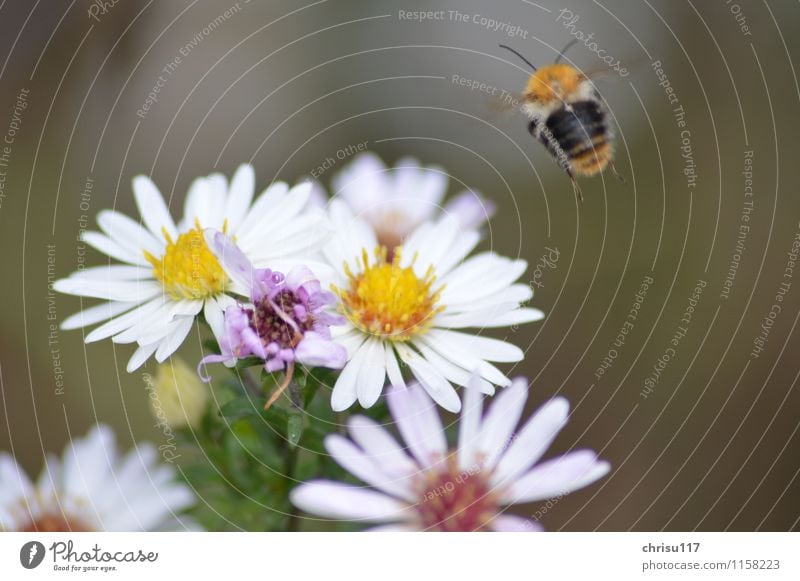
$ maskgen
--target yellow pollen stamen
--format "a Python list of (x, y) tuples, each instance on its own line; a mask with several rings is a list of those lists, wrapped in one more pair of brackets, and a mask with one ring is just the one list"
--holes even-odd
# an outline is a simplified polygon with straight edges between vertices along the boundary
[[(183, 299), (197, 300), (206, 298), (222, 293), (226, 286), (228, 279), (217, 259), (207, 246), (200, 223), (195, 219), (195, 228), (179, 235), (174, 242), (167, 232), (163, 231), (167, 246), (165, 254), (159, 259), (145, 250), (144, 257), (153, 267), (154, 276), (162, 283), (166, 292), (172, 297), (178, 300)], [(223, 227), (223, 232), (227, 231), (227, 219)]]
[(432, 266), (422, 278), (413, 271), (413, 264), (405, 267), (401, 266), (402, 247), (395, 248), (391, 260), (387, 260), (387, 247), (380, 246), (375, 249), (375, 260), (372, 265), (366, 249), (362, 250), (362, 258), (356, 260), (357, 274), (353, 273), (348, 263), (343, 266), (349, 282), (349, 288), (343, 289), (333, 286), (333, 290), (341, 300), (340, 310), (355, 326), (365, 332), (393, 341), (406, 341), (427, 331), (435, 315), (443, 311), (444, 307), (436, 305), (440, 298), (443, 286), (433, 290), (436, 279)]

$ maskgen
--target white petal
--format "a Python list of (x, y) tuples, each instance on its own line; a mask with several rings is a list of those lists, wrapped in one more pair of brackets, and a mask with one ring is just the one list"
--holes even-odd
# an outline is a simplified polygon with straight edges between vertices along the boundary
[(115, 458), (117, 452), (114, 435), (110, 428), (105, 425), (97, 425), (83, 438), (77, 438), (72, 441), (70, 447), (65, 451), (63, 461), (63, 482), (64, 492), (74, 498), (86, 498), (91, 499), (95, 491), (100, 490), (106, 479), (111, 468), (109, 460)]
[(381, 342), (374, 339), (368, 339), (362, 348), (365, 352), (360, 362), (360, 368), (358, 376), (356, 389), (359, 402), (363, 408), (368, 408), (375, 404), (383, 390), (386, 375), (385, 360), (385, 353)]
[(461, 410), (461, 402), (455, 390), (445, 377), (421, 356), (411, 349), (398, 343), (396, 349), (401, 358), (409, 367), (416, 378), (435, 402), (447, 410), (456, 413)]
[(150, 266), (142, 252), (134, 252), (120, 245), (107, 236), (98, 232), (89, 231), (81, 232), (80, 240), (90, 246), (110, 257), (126, 263), (143, 266), (145, 267)]
[(180, 230), (185, 231), (195, 228), (198, 221), (203, 228), (211, 228), (213, 222), (218, 221), (212, 214), (213, 210), (212, 206), (214, 196), (220, 194), (225, 195), (225, 192), (213, 192), (212, 185), (206, 176), (196, 178), (190, 185), (184, 204), (184, 215), (180, 225)]
[(376, 154), (370, 152), (359, 155), (351, 162), (333, 176), (332, 183), (333, 191), (332, 196), (338, 196), (344, 199), (355, 214), (360, 214), (379, 204), (386, 199), (391, 187), (387, 179), (387, 168)]
[(234, 233), (245, 218), (252, 202), (255, 190), (255, 173), (253, 167), (248, 164), (243, 164), (238, 168), (231, 181), (229, 189), (225, 212), (225, 215), (228, 221), (228, 232)]
[(455, 267), (462, 262), (465, 258), (477, 245), (480, 241), (480, 234), (475, 231), (462, 231), (457, 239), (445, 255), (441, 256), (437, 263), (436, 274), (440, 279), (444, 277)]
[(4, 452), (0, 452), (0, 496), (6, 503), (10, 500), (16, 500), (29, 499), (33, 497), (33, 488), (30, 480), (24, 471), (17, 463), (11, 455)]
[[(226, 177), (220, 173), (215, 173), (208, 176), (207, 179), (210, 190), (210, 195), (207, 202), (207, 215), (206, 222), (201, 222), (201, 228), (209, 227), (222, 231), (225, 220), (225, 211), (228, 192), (228, 182)], [(192, 227), (197, 226), (192, 223)]]
[(347, 439), (337, 434), (330, 434), (325, 439), (325, 447), (337, 463), (353, 475), (368, 484), (390, 495), (407, 501), (412, 502), (415, 496), (411, 489), (409, 481), (394, 478), (382, 472), (377, 462)]
[(388, 378), (392, 386), (403, 389), (406, 389), (406, 384), (403, 378), (397, 359), (397, 357), (392, 347), (391, 343), (387, 342), (384, 344), (385, 356), (385, 364)]
[(345, 331), (346, 326), (336, 326), (331, 329), (335, 341), (347, 349), (348, 356), (348, 360), (352, 358), (365, 341), (365, 335), (359, 331), (354, 330), (351, 328)]
[(158, 240), (164, 239), (164, 231), (171, 237), (173, 241), (177, 239), (178, 233), (163, 197), (158, 189), (151, 179), (145, 176), (136, 176), (133, 181), (134, 196), (141, 216), (146, 226)]
[[(138, 314), (133, 322), (126, 322), (126, 328), (112, 337), (112, 341), (120, 344), (135, 342), (142, 344), (149, 344), (155, 342), (159, 342), (165, 338), (173, 327), (174, 321), (170, 320), (169, 314), (172, 303), (170, 299), (161, 296), (154, 299), (152, 307)], [(114, 321), (111, 321), (105, 325), (111, 327)], [(117, 319), (123, 319), (129, 315), (125, 314)], [(99, 332), (101, 328), (94, 330)], [(92, 340), (96, 340), (93, 335)]]
[(468, 309), (468, 308), (458, 311), (449, 309), (442, 313), (437, 314), (432, 322), (435, 327), (444, 329), (475, 328), (481, 328), (504, 327), (508, 324), (498, 324), (497, 321), (508, 313), (514, 310), (519, 304), (514, 302), (496, 304), (482, 308)]
[(149, 300), (162, 292), (161, 285), (152, 280), (144, 281), (120, 281), (98, 280), (76, 278), (60, 279), (53, 284), (53, 288), (59, 292), (77, 296), (90, 297), (114, 301), (139, 303)]
[(464, 229), (478, 229), (494, 215), (496, 208), (494, 202), (485, 198), (477, 191), (468, 190), (460, 193), (449, 200), (443, 209), (443, 213), (455, 215)]
[[(421, 342), (415, 342), (414, 344), (418, 349), (427, 362), (431, 364), (434, 368), (438, 372), (449, 381), (461, 386), (466, 386), (473, 377), (468, 371), (456, 365), (445, 358), (426, 344)], [(482, 378), (478, 377), (474, 379), (476, 388), (483, 393), (489, 395), (493, 395), (495, 390), (492, 384)]]
[(496, 317), (487, 323), (483, 323), (482, 326), (488, 328), (494, 328), (511, 326), (526, 323), (538, 321), (545, 317), (545, 313), (538, 309), (524, 308), (520, 308)]
[(331, 404), (333, 411), (342, 411), (350, 407), (357, 399), (357, 391), (356, 382), (358, 375), (361, 361), (366, 350), (364, 346), (360, 346), (351, 359), (342, 370), (335, 383), (331, 397)]
[(381, 468), (384, 473), (395, 478), (408, 477), (414, 475), (419, 471), (419, 467), (401, 448), (387, 430), (371, 419), (364, 416), (351, 416), (348, 422), (349, 433), (353, 439)]
[(474, 374), (472, 379), (464, 391), (464, 401), (460, 418), (458, 440), (458, 453), (459, 469), (466, 470), (476, 465), (475, 451), (477, 447), (481, 427), (483, 404), (483, 395), (478, 388), (477, 380), (481, 379)]
[(89, 343), (110, 337), (118, 333), (138, 324), (148, 316), (163, 305), (164, 299), (159, 296), (147, 303), (120, 316), (116, 317), (90, 332), (85, 338), (85, 342)]
[(442, 301), (448, 304), (458, 296), (466, 296), (473, 300), (492, 295), (512, 285), (523, 274), (527, 267), (527, 263), (523, 260), (513, 260), (499, 256), (493, 253), (474, 256), (451, 271), (442, 281), (445, 285), (442, 295)]
[(446, 217), (431, 227), (425, 229), (426, 223), (412, 234), (404, 244), (402, 266), (409, 266), (413, 260), (413, 267), (418, 276), (424, 276), (431, 266), (438, 275), (437, 265), (442, 256), (446, 256), (447, 252), (456, 240), (459, 232), (459, 226), (456, 219)]
[(178, 320), (174, 328), (166, 339), (162, 341), (156, 353), (156, 360), (160, 363), (164, 361), (178, 349), (189, 333), (194, 323), (194, 318), (187, 318)]
[(567, 422), (569, 411), (569, 403), (563, 397), (557, 397), (543, 405), (524, 425), (519, 431), (517, 437), (511, 444), (496, 466), (493, 476), (494, 481), (498, 484), (512, 481), (538, 461), (544, 454)]
[(378, 522), (390, 520), (401, 520), (409, 511), (407, 505), (382, 493), (336, 482), (320, 480), (305, 483), (293, 489), (290, 495), (291, 502), (297, 507), (308, 513), (331, 519), (341, 519), (371, 522)]
[(431, 329), (423, 336), (417, 340), (429, 346), (445, 358), (464, 369), (471, 369), (478, 373), (480, 376), (496, 385), (509, 385), (511, 382), (506, 376), (495, 367), (484, 360), (474, 352), (464, 352), (463, 349), (453, 346), (441, 335), (441, 331), (435, 329)]
[(501, 362), (516, 362), (524, 359), (524, 354), (521, 349), (507, 342), (487, 337), (446, 330), (437, 329), (436, 334), (439, 339), (450, 344), (454, 348), (465, 353), (469, 353), (488, 361)]
[(159, 256), (163, 250), (161, 239), (157, 239), (137, 222), (119, 212), (108, 210), (102, 210), (97, 217), (98, 225), (111, 239), (122, 247), (135, 254), (147, 251), (155, 256)]
[(74, 279), (109, 280), (123, 281), (153, 279), (153, 267), (146, 267), (111, 264), (87, 268), (72, 273), (69, 278)]
[(61, 329), (66, 330), (71, 330), (85, 327), (109, 319), (134, 307), (139, 303), (132, 302), (105, 302), (98, 305), (84, 309), (84, 310), (69, 317), (61, 323)]
[(387, 394), (387, 400), (392, 415), (402, 436), (410, 451), (424, 469), (429, 467), (445, 458), (447, 454), (447, 444), (443, 427), (434, 403), (428, 397), (420, 386), (412, 384), (406, 390), (394, 389), (389, 390)]
[(335, 235), (329, 244), (325, 245), (322, 250), (331, 265), (339, 270), (346, 261), (352, 269), (356, 269), (356, 261), (361, 259), (364, 249), (370, 255), (377, 245), (377, 240), (373, 229), (362, 220), (355, 218), (345, 202), (335, 199), (329, 204), (329, 215)]
[(242, 243), (241, 247), (255, 264), (262, 262), (270, 264), (279, 259), (287, 257), (297, 257), (304, 259), (314, 254), (332, 235), (332, 230), (323, 213), (316, 213), (312, 215), (301, 215), (284, 224), (277, 224), (270, 228), (265, 230), (257, 237), (251, 237)]
[(532, 470), (515, 481), (505, 491), (501, 500), (504, 504), (524, 503), (548, 499), (567, 494), (584, 487), (601, 478), (609, 472), (611, 466), (606, 462), (598, 460), (594, 452), (587, 450), (583, 450), (569, 453), (536, 466)]
[(448, 304), (448, 310), (456, 309), (461, 310), (469, 310), (480, 309), (504, 303), (512, 303), (517, 305), (530, 299), (533, 295), (533, 290), (527, 285), (517, 283), (496, 292), (486, 297), (463, 301), (457, 300), (464, 297), (451, 297), (450, 302)]
[(289, 190), (289, 186), (283, 182), (276, 182), (269, 187), (258, 197), (240, 226), (237, 230), (237, 242), (241, 245), (243, 239), (247, 238), (256, 228), (258, 224), (269, 210), (283, 199)]
[(224, 312), (228, 305), (232, 304), (236, 301), (225, 295), (215, 298), (210, 298), (205, 301), (204, 308), (204, 313), (205, 319), (211, 328), (216, 340), (219, 342), (224, 332)]
[(154, 353), (159, 346), (159, 342), (157, 342), (150, 345), (140, 346), (136, 350), (129, 361), (126, 369), (128, 373), (131, 373), (140, 367)]
[(204, 301), (199, 299), (182, 299), (180, 300), (171, 302), (168, 316), (170, 319), (182, 317), (194, 317), (203, 309)]
[[(303, 183), (291, 189), (286, 195), (270, 208), (252, 225), (245, 230), (244, 225), (240, 230), (240, 234), (237, 234), (237, 240), (241, 239), (240, 244), (244, 247), (252, 247), (265, 233), (269, 233), (273, 222), (284, 223), (291, 220), (300, 212), (307, 202), (311, 189), (311, 183)], [(251, 212), (246, 222), (253, 216), (253, 212)]]
[(494, 467), (499, 457), (510, 445), (515, 428), (523, 412), (528, 393), (527, 383), (523, 380), (515, 380), (512, 385), (506, 388), (493, 399), (482, 425), (478, 446), (478, 453), (483, 459), (483, 467), (490, 470)]

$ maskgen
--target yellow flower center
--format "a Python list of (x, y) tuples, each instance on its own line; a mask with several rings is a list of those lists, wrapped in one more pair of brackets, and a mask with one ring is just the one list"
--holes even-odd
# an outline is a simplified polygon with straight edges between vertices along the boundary
[(405, 267), (400, 266), (402, 249), (395, 248), (391, 260), (387, 260), (387, 248), (379, 245), (374, 252), (375, 261), (371, 265), (367, 250), (363, 249), (361, 259), (356, 260), (358, 274), (353, 274), (348, 264), (344, 265), (350, 288), (343, 289), (333, 286), (333, 290), (341, 300), (340, 310), (360, 330), (393, 341), (406, 341), (425, 332), (429, 327), (434, 316), (445, 308), (436, 306), (443, 287), (433, 290), (435, 279), (432, 266), (421, 279), (413, 270), (413, 265)]
[(162, 283), (166, 292), (176, 300), (185, 299), (195, 300), (204, 299), (222, 293), (226, 286), (228, 279), (217, 259), (207, 246), (200, 223), (196, 219), (194, 228), (180, 235), (174, 242), (165, 230), (164, 235), (167, 241), (167, 248), (163, 257), (157, 258), (145, 250), (144, 254), (146, 259), (153, 267), (154, 276)]

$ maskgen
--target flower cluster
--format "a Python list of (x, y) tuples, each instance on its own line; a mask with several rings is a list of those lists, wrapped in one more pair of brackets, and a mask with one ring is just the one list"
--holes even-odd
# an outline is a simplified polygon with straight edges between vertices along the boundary
[[(231, 449), (229, 416), (254, 422), (234, 434), (236, 443), (248, 438), (263, 449), (265, 467), (281, 446), (287, 451), (281, 483), (272, 483), (274, 469), (260, 482), (233, 462), (229, 471), (264, 497), (290, 518), (289, 523), (261, 527), (296, 527), (292, 505), (308, 513), (308, 522), (318, 517), (380, 523), (373, 530), (540, 530), (539, 522), (505, 513), (508, 506), (567, 493), (596, 481), (608, 472), (610, 466), (588, 450), (540, 461), (567, 418), (568, 404), (561, 398), (552, 399), (517, 429), (529, 394), (525, 380), (511, 380), (501, 366), (522, 361), (525, 352), (513, 343), (484, 335), (483, 331), (539, 321), (545, 314), (527, 304), (534, 296), (530, 286), (520, 281), (528, 264), (490, 250), (476, 251), (495, 206), (475, 191), (462, 192), (443, 205), (449, 181), (445, 172), (407, 157), (389, 169), (374, 154), (362, 154), (335, 176), (330, 199), (320, 184), (308, 182), (292, 187), (278, 181), (255, 197), (255, 173), (249, 165), (241, 166), (230, 181), (218, 174), (196, 179), (189, 188), (181, 220), (176, 225), (161, 194), (150, 179), (138, 176), (132, 185), (141, 222), (109, 210), (98, 215), (99, 232), (84, 232), (82, 240), (118, 262), (77, 272), (53, 285), (63, 293), (104, 300), (63, 321), (63, 329), (100, 325), (86, 335), (87, 343), (110, 337), (117, 344), (136, 344), (127, 371), (138, 369), (152, 357), (162, 363), (173, 355), (197, 325), (213, 338), (198, 365), (198, 375), (209, 387), (182, 388), (186, 373), (173, 373), (159, 393), (169, 394), (180, 429), (199, 431), (198, 445)], [(313, 459), (316, 477), (293, 488), (298, 444), (311, 451), (316, 440), (323, 443)], [(0, 512), (0, 522), (9, 529), (38, 525), (51, 513), (26, 501), (27, 516)], [(457, 443), (449, 445), (436, 406), (461, 414)], [(368, 485), (367, 489), (326, 477), (332, 466), (321, 459), (326, 451), (340, 466)], [(332, 423), (356, 404), (370, 415), (351, 415), (347, 421), (351, 439), (330, 432)], [(215, 380), (209, 373), (209, 363), (223, 363), (236, 378)], [(395, 422), (406, 445), (402, 446), (377, 422)], [(95, 526), (61, 512), (61, 518), (73, 530)], [(227, 394), (217, 409), (208, 409), (220, 389)], [(482, 397), (492, 395), (502, 388), (484, 415)], [(4, 462), (0, 478), (10, 479), (11, 469)], [(331, 389), (323, 404), (314, 395)], [(264, 402), (263, 411), (252, 405), (253, 398)], [(89, 438), (102, 441), (102, 430)], [(28, 499), (26, 489), (14, 493)]]

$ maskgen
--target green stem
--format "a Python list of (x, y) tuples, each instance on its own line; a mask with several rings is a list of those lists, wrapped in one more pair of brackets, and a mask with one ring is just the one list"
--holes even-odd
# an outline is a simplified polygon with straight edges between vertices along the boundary
[(263, 390), (261, 384), (252, 375), (249, 368), (247, 369), (242, 369), (235, 373), (238, 375), (245, 390), (248, 394), (257, 398), (263, 397)]
[[(301, 388), (309, 389), (308, 377), (301, 374), (296, 377), (303, 384), (302, 387), (293, 381), (288, 388), (289, 396), (293, 409), (302, 411), (304, 407), (303, 395), (301, 392)], [(294, 475), (297, 463), (299, 451), (299, 447), (288, 445), (285, 451), (285, 469), (287, 480), (292, 484), (295, 480)], [(290, 532), (294, 532), (298, 530), (299, 522), (298, 516), (294, 508), (287, 499), (287, 504), (289, 508), (289, 515), (286, 530)]]
[[(293, 475), (297, 464), (298, 448), (293, 448), (287, 445), (286, 449), (285, 464), (285, 469), (287, 480), (290, 483), (294, 481)], [(287, 532), (296, 532), (298, 529), (299, 521), (297, 513), (295, 509), (288, 500), (288, 490), (287, 492), (287, 502), (289, 515), (286, 528)]]

